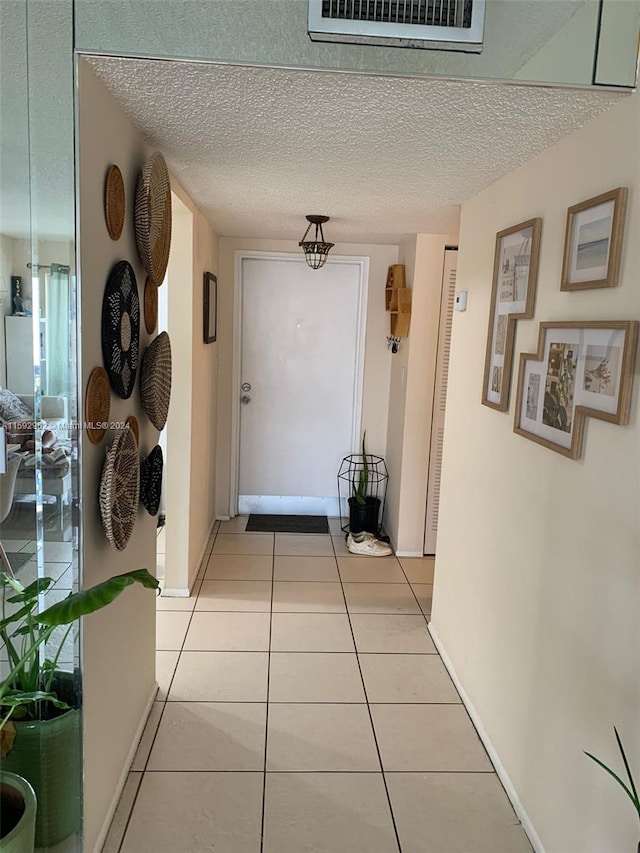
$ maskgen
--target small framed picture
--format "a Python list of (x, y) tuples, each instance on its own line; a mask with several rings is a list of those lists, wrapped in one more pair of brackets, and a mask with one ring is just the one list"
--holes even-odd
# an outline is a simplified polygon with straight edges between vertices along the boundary
[(617, 424), (628, 424), (639, 325), (638, 321), (541, 322), (537, 353), (521, 353), (514, 431), (518, 434), (573, 459), (581, 457), (585, 418), (591, 417)]
[(205, 271), (204, 276), (203, 303), (204, 337), (204, 343), (211, 343), (216, 341), (217, 331), (217, 276)]
[(532, 318), (534, 309), (542, 219), (535, 218), (499, 232), (496, 236), (491, 303), (487, 338), (482, 403), (499, 411), (507, 411), (509, 404), (515, 325), (517, 319)]
[(620, 187), (568, 208), (566, 225), (561, 290), (568, 291), (617, 286), (618, 281), (627, 197), (627, 188)]

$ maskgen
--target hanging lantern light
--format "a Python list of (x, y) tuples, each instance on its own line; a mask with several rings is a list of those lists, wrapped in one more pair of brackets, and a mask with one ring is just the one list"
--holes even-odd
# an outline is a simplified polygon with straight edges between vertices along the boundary
[[(325, 241), (322, 228), (322, 224), (329, 221), (329, 217), (322, 215), (306, 215), (309, 224), (302, 239), (298, 245), (303, 248), (307, 265), (312, 269), (320, 269), (326, 262), (329, 251), (336, 244), (330, 243)], [(305, 240), (313, 224), (315, 227), (315, 235), (314, 240)]]

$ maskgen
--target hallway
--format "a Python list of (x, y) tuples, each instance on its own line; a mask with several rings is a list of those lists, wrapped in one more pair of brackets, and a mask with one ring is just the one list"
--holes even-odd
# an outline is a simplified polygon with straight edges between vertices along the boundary
[(531, 848), (428, 633), (434, 565), (431, 559), (366, 558), (349, 555), (336, 519), (330, 519), (331, 535), (244, 534), (245, 517), (217, 524), (191, 599), (158, 598), (157, 676), (160, 687), (103, 853), (343, 853), (527, 853)]

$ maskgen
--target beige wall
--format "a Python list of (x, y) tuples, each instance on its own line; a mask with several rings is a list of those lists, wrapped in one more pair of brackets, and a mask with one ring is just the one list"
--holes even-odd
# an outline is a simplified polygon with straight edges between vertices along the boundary
[[(204, 345), (202, 331), (203, 271), (217, 272), (217, 235), (186, 193), (174, 182), (178, 210), (171, 262), (179, 251), (188, 263), (168, 274), (170, 325), (172, 338), (173, 382), (169, 421), (168, 464), (181, 473), (176, 487), (167, 494), (167, 514), (176, 529), (174, 555), (167, 551), (167, 584), (185, 590), (193, 584), (214, 517), (216, 380), (217, 344)], [(155, 691), (155, 600), (151, 592), (132, 587), (106, 610), (87, 619), (83, 636), (85, 710), (84, 734), (85, 786), (85, 849), (93, 852), (110, 819), (148, 704)], [(117, 260), (127, 259), (135, 268), (141, 300), (146, 277), (137, 256), (132, 221), (132, 206), (138, 174), (150, 150), (124, 116), (114, 99), (94, 76), (90, 68), (81, 61), (79, 105), (82, 374), (82, 391), (92, 368), (102, 363), (100, 325), (102, 298), (109, 270)], [(83, 585), (88, 586), (113, 574), (144, 566), (154, 572), (156, 522), (141, 506), (130, 543), (122, 553), (110, 549), (102, 530), (95, 496), (108, 439), (98, 446), (83, 441)], [(124, 175), (129, 217), (120, 241), (112, 243), (105, 229), (102, 198), (105, 172), (110, 163), (118, 163)], [(112, 394), (111, 421), (124, 421), (129, 414), (136, 414), (141, 428), (141, 453), (146, 455), (158, 441), (158, 434), (142, 410), (137, 387), (130, 399), (124, 402)], [(141, 353), (151, 339), (141, 322)]]
[(399, 350), (392, 358), (386, 454), (389, 478), (385, 524), (395, 549), (401, 554), (420, 556), (423, 552), (429, 456), (439, 319), (445, 246), (457, 244), (457, 235), (423, 235), (415, 235), (400, 246), (399, 261), (405, 264), (407, 284), (412, 290), (412, 313), (409, 337), (401, 342)]
[[(84, 620), (82, 643), (84, 686), (84, 850), (94, 851), (116, 794), (147, 705), (155, 690), (155, 601), (153, 592), (137, 587), (129, 589), (106, 609)], [(93, 367), (103, 364), (101, 348), (101, 315), (103, 294), (108, 275), (115, 262), (124, 258), (134, 266), (140, 296), (146, 279), (136, 251), (131, 211), (137, 177), (147, 155), (147, 147), (87, 65), (79, 63), (79, 165), (80, 205), (79, 236), (81, 291), (81, 394)], [(115, 432), (111, 432), (100, 444), (93, 445), (82, 435), (82, 581), (85, 588), (116, 574), (145, 566), (154, 573), (156, 520), (140, 507), (134, 531), (126, 549), (120, 553), (110, 547), (103, 532), (97, 501), (99, 481), (104, 458)], [(110, 239), (104, 222), (103, 199), (105, 170), (112, 162), (118, 164), (124, 176), (128, 215), (124, 231), (118, 243)], [(141, 453), (148, 453), (157, 441), (158, 434), (142, 410), (137, 387), (129, 400), (122, 400), (112, 393), (110, 421), (119, 422), (134, 414), (139, 420)], [(141, 323), (141, 353), (150, 340)]]
[[(386, 344), (388, 329), (388, 316), (385, 311), (384, 292), (388, 266), (397, 261), (398, 246), (338, 243), (332, 251), (332, 255), (365, 256), (369, 258), (368, 302), (367, 306), (362, 423), (362, 428), (367, 430), (367, 452), (384, 455), (387, 442), (387, 416), (391, 357)], [(231, 417), (234, 400), (233, 375), (233, 321), (235, 252), (241, 250), (301, 254), (297, 242), (230, 238), (220, 238), (219, 297), (218, 333), (220, 344), (219, 352), (217, 441), (218, 451), (216, 504), (217, 516), (224, 517), (235, 514), (235, 507), (230, 507), (231, 455), (232, 424)]]
[[(592, 420), (587, 423), (582, 461), (571, 461), (512, 433), (516, 366), (510, 411), (504, 415), (480, 404), (496, 231), (534, 216), (544, 217), (535, 320), (518, 324), (515, 348), (518, 352), (535, 350), (539, 320), (639, 319), (640, 217), (640, 101), (635, 94), (463, 206), (457, 288), (469, 291), (469, 310), (454, 316), (432, 628), (446, 655), (547, 853), (594, 853), (635, 849), (638, 840), (637, 817), (616, 784), (582, 754), (587, 749), (620, 769), (612, 725), (618, 725), (637, 774), (640, 763), (639, 601), (640, 391), (636, 369), (630, 425), (624, 427)], [(566, 207), (619, 185), (630, 187), (620, 282), (618, 288), (569, 293), (559, 292)]]

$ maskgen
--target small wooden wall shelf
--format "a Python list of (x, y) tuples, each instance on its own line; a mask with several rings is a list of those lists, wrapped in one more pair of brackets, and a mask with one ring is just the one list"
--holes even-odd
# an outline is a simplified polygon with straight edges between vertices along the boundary
[(404, 264), (394, 264), (389, 267), (385, 289), (385, 306), (390, 315), (390, 335), (397, 337), (407, 337), (409, 332), (411, 313), (411, 290), (406, 287), (405, 268)]

